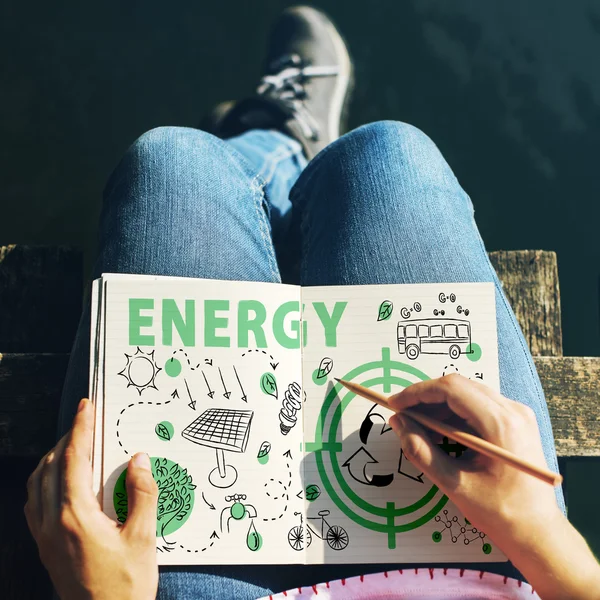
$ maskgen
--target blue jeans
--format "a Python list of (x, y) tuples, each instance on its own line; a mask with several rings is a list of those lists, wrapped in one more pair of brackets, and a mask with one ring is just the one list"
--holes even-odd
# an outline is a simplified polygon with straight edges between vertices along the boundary
[[(93, 277), (106, 272), (118, 272), (256, 281), (281, 282), (281, 272), (303, 285), (326, 285), (446, 282), (495, 282), (501, 387), (504, 395), (527, 404), (535, 411), (549, 468), (558, 469), (551, 425), (543, 393), (529, 350), (488, 257), (474, 219), (473, 206), (434, 143), (418, 129), (399, 122), (380, 122), (360, 127), (331, 144), (307, 165), (298, 142), (274, 131), (251, 131), (225, 142), (199, 130), (172, 127), (155, 129), (143, 135), (129, 149), (107, 184), (100, 228), (100, 246)], [(161, 569), (159, 598), (249, 599), (288, 588), (385, 569), (385, 565), (333, 565), (329, 566), (232, 566)], [(69, 428), (78, 399), (86, 395), (89, 354), (89, 307), (84, 312), (71, 359), (61, 406), (61, 430)], [(463, 565), (520, 577), (511, 564)], [(563, 495), (557, 488), (557, 502), (564, 512)]]

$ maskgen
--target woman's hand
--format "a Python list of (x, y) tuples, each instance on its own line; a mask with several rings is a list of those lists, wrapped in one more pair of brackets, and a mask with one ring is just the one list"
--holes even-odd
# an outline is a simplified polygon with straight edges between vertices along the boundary
[[(469, 450), (459, 458), (452, 457), (443, 452), (434, 441), (440, 435), (430, 432), (409, 417), (396, 414), (390, 420), (390, 424), (399, 436), (404, 453), (408, 459), (446, 493), (475, 527), (487, 533), (501, 548), (506, 546), (505, 540), (512, 540), (516, 534), (542, 526), (546, 528), (563, 515), (558, 508), (553, 487), (500, 461)], [(454, 374), (444, 377), (413, 385), (388, 400), (390, 405), (396, 412), (408, 408), (422, 411), (465, 431), (471, 432), (537, 465), (546, 467), (541, 440), (534, 412), (523, 404), (507, 399), (481, 383)]]
[[(437, 446), (438, 434), (432, 433), (406, 415), (394, 414), (389, 423), (398, 435), (405, 455), (415, 466), (423, 471), (458, 507), (474, 526), (489, 535), (491, 539), (508, 557), (543, 599), (600, 599), (600, 567), (584, 539), (566, 519), (557, 506), (554, 487), (500, 461), (470, 450), (458, 458), (450, 457)], [(408, 408), (425, 412), (462, 430), (471, 432), (537, 465), (546, 467), (541, 440), (534, 412), (524, 405), (506, 398), (482, 384), (453, 374), (442, 378), (412, 385), (389, 399), (390, 407), (398, 412)]]
[(42, 459), (28, 481), (28, 496), (25, 512), (29, 528), (37, 543), (41, 560), (48, 571), (57, 592), (62, 600), (81, 599), (131, 599), (142, 600), (155, 598), (158, 584), (158, 572), (155, 544), (157, 486), (152, 476), (148, 455), (136, 454), (129, 463), (126, 482), (129, 502), (129, 515), (125, 524), (121, 527), (102, 512), (92, 490), (92, 472), (90, 458), (93, 436), (94, 408), (90, 402), (84, 399), (80, 403), (71, 431)]

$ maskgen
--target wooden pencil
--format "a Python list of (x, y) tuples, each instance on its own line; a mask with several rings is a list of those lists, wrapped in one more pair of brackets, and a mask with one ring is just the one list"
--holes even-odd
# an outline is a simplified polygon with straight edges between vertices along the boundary
[[(562, 484), (563, 476), (553, 472), (548, 469), (537, 466), (521, 458), (509, 451), (472, 434), (458, 430), (438, 420), (411, 409), (404, 409), (400, 413), (409, 417), (423, 425), (465, 446), (492, 458), (497, 459), (554, 486)], [(338, 382), (349, 390), (360, 396), (372, 401), (391, 410), (385, 395), (356, 383), (334, 378)]]

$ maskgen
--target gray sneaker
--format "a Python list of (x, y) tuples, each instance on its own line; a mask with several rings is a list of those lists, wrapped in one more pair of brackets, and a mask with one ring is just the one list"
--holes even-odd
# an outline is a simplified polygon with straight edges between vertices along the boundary
[(314, 157), (320, 150), (339, 137), (344, 128), (353, 80), (352, 63), (344, 41), (331, 21), (321, 12), (306, 5), (285, 9), (274, 25), (270, 33), (265, 70), (254, 96), (234, 103), (228, 102), (218, 105), (200, 127), (224, 139), (251, 129), (277, 129), (291, 136), (300, 142), (308, 159)]

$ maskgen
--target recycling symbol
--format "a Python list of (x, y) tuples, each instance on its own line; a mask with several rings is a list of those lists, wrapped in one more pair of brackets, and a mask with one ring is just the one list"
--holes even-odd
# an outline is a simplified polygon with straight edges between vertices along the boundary
[[(361, 425), (359, 432), (359, 437), (362, 444), (341, 466), (347, 468), (350, 477), (359, 483), (376, 487), (387, 487), (394, 481), (395, 473), (367, 475), (367, 466), (380, 463), (367, 449), (370, 437), (376, 435), (379, 426), (379, 435), (383, 435), (392, 430), (385, 417), (377, 411), (378, 407), (374, 405), (368, 412)], [(422, 472), (417, 471), (404, 455), (401, 448), (399, 458), (397, 474), (424, 484)]]

